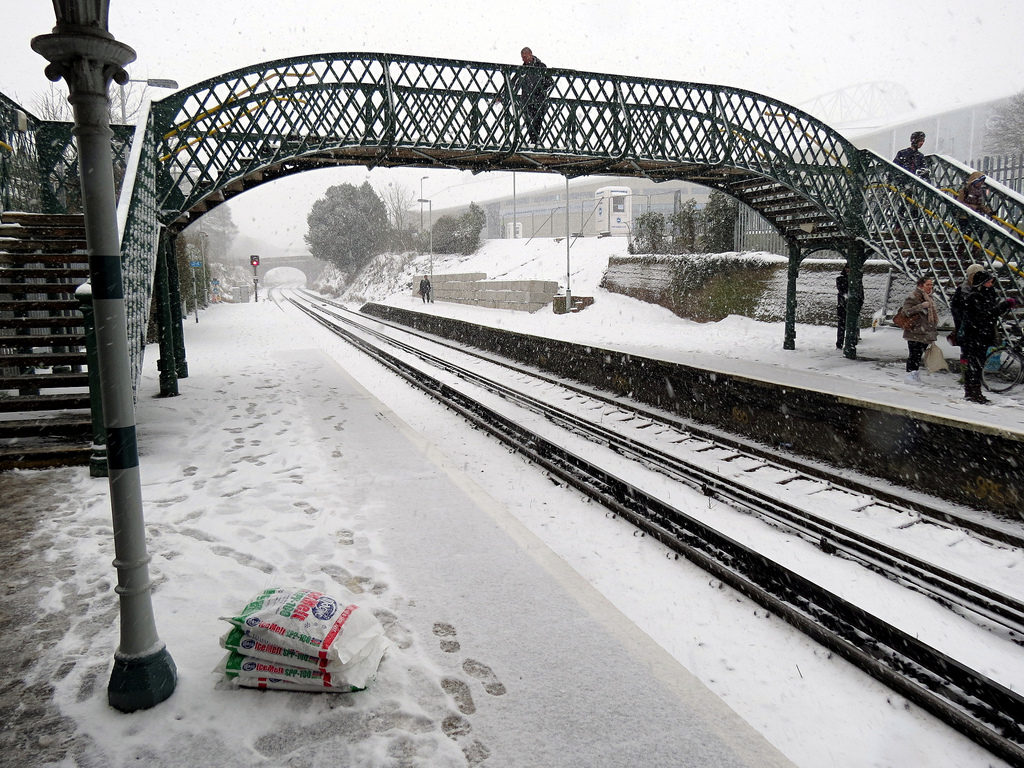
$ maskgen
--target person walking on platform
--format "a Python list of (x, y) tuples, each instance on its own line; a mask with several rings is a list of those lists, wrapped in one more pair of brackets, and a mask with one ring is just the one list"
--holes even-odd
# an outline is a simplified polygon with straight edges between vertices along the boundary
[(982, 371), (989, 348), (996, 343), (996, 325), (1000, 316), (1018, 304), (1014, 298), (1000, 299), (995, 289), (995, 278), (990, 272), (980, 271), (973, 276), (972, 289), (965, 299), (961, 328), (958, 332), (961, 345), (961, 356), (967, 362), (964, 374), (965, 397), (968, 401), (981, 404), (990, 402), (982, 393)]
[[(512, 91), (518, 94), (530, 141), (535, 145), (540, 143), (544, 118), (547, 108), (548, 93), (554, 85), (554, 80), (546, 71), (547, 67), (532, 51), (529, 47), (524, 47), (521, 51), (522, 64), (518, 72), (512, 79)], [(500, 94), (493, 99), (499, 103), (503, 100)]]
[(432, 302), (431, 291), (432, 288), (430, 280), (424, 275), (419, 284), (419, 293), (421, 296), (423, 303)]
[(837, 300), (837, 334), (836, 349), (842, 349), (844, 345), (845, 337), (847, 306), (848, 282), (848, 266), (844, 265), (840, 273), (836, 278)]
[[(924, 131), (916, 131), (911, 134), (910, 141), (910, 146), (899, 151), (892, 162), (925, 181), (930, 181), (930, 170), (927, 159), (920, 149), (923, 145), (926, 137)], [(920, 206), (908, 202), (909, 214), (912, 219), (919, 219), (921, 215)], [(904, 193), (911, 197), (915, 197), (912, 191), (906, 184), (900, 184), (904, 189)]]
[(965, 302), (973, 287), (972, 282), (975, 275), (984, 270), (983, 265), (976, 263), (972, 263), (966, 268), (964, 280), (958, 285), (950, 301), (950, 308), (954, 326), (953, 332), (949, 340), (955, 347), (960, 345), (961, 328), (963, 320)]
[(932, 294), (934, 282), (931, 277), (923, 276), (918, 279), (915, 287), (906, 298), (900, 311), (909, 319), (909, 324), (904, 328), (903, 337), (908, 342), (908, 355), (905, 382), (909, 384), (921, 384), (919, 369), (922, 357), (929, 344), (935, 341), (937, 334), (938, 315)]

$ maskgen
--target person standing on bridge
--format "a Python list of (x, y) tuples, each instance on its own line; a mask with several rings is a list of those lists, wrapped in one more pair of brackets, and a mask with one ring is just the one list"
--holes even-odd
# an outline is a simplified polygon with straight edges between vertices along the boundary
[[(554, 87), (554, 80), (546, 71), (547, 67), (532, 51), (528, 46), (521, 50), (522, 65), (519, 72), (512, 79), (512, 92), (518, 94), (530, 141), (535, 145), (540, 143), (543, 122), (547, 107), (548, 92)], [(503, 101), (500, 94), (494, 98), (499, 103)]]
[[(910, 141), (910, 146), (898, 152), (892, 162), (925, 181), (930, 181), (930, 170), (927, 158), (920, 150), (924, 143), (926, 136), (923, 131), (916, 131), (911, 134)], [(919, 219), (921, 215), (920, 205), (911, 204), (908, 200), (909, 214), (912, 219)], [(911, 190), (905, 188), (904, 193), (911, 197), (915, 197)]]
[(927, 159), (920, 149), (924, 143), (926, 135), (923, 131), (916, 131), (911, 134), (909, 147), (901, 150), (897, 153), (893, 161), (897, 165), (917, 176), (926, 180), (930, 178), (930, 170)]
[(919, 369), (922, 357), (929, 344), (933, 343), (937, 336), (938, 313), (932, 294), (934, 283), (932, 277), (922, 276), (917, 281), (916, 286), (904, 301), (901, 311), (911, 322), (904, 328), (903, 337), (908, 343), (908, 355), (905, 382), (909, 384), (921, 384)]

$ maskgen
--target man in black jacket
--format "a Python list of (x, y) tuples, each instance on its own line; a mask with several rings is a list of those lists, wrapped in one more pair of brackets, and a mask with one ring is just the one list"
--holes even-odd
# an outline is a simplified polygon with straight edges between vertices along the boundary
[(983, 404), (990, 402), (982, 393), (982, 371), (989, 348), (996, 343), (996, 324), (1001, 315), (1016, 306), (1016, 300), (1012, 298), (1001, 300), (994, 287), (995, 277), (990, 273), (982, 271), (975, 274), (972, 283), (973, 288), (964, 300), (963, 314), (958, 332), (962, 358), (966, 360), (966, 369), (964, 373), (965, 397), (972, 402)]
[(894, 164), (899, 165), (911, 173), (927, 180), (930, 175), (926, 157), (919, 151), (925, 140), (926, 136), (923, 131), (916, 131), (911, 134), (911, 142), (909, 147), (899, 151), (893, 160)]
[(543, 121), (546, 111), (548, 93), (554, 84), (553, 78), (545, 71), (547, 67), (532, 51), (528, 46), (521, 50), (522, 65), (513, 82), (513, 88), (520, 96), (528, 133), (532, 143), (537, 145), (540, 141)]
[[(898, 152), (892, 162), (927, 182), (930, 176), (930, 171), (926, 157), (920, 150), (925, 140), (925, 133), (921, 131), (916, 131), (911, 134), (910, 146)], [(909, 214), (912, 219), (918, 219), (921, 215), (920, 206), (909, 204)], [(913, 193), (908, 190), (909, 196), (914, 197)]]
[(836, 277), (837, 299), (837, 334), (836, 349), (843, 349), (845, 338), (846, 319), (847, 311), (848, 283), (848, 266), (844, 265), (841, 270), (840, 274)]

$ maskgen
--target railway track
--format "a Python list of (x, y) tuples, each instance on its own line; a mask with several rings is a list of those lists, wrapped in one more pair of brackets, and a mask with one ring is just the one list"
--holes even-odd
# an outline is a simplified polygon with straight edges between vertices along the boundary
[[(1024, 631), (1024, 604), (1018, 599), (813, 512), (787, 498), (786, 488), (810, 483), (886, 508), (916, 524), (922, 520), (947, 527), (967, 519), (975, 537), (987, 536), (991, 547), (1022, 546), (1012, 532), (997, 528), (989, 531), (979, 522), (919, 500), (911, 505), (901, 505), (895, 493), (876, 495), (828, 474), (827, 468), (766, 456), (744, 444), (655, 419), (648, 410), (631, 410), (619, 400), (595, 400), (593, 393), (567, 387), (566, 394), (552, 395), (553, 383), (518, 366), (504, 365), (522, 380), (511, 386), (454, 360), (455, 354), (436, 354), (379, 329), (385, 325), (319, 299), (292, 298), (290, 302), (310, 317), (562, 480), (709, 572), (1013, 765), (1024, 765), (1024, 697), (806, 577), (677, 508), (638, 482), (619, 464), (601, 464), (523, 419), (494, 407), (495, 400), (529, 410), (542, 420), (707, 496), (749, 512), (817, 544), (824, 552), (854, 561), (891, 580), (914, 589), (1005, 639), (1020, 644)], [(713, 463), (730, 467), (724, 474), (662, 446), (685, 447), (689, 456), (714, 456)], [(740, 482), (736, 476), (772, 475), (769, 492), (758, 482)], [(454, 377), (478, 390), (477, 394), (443, 380)], [(808, 496), (806, 488), (794, 496)]]

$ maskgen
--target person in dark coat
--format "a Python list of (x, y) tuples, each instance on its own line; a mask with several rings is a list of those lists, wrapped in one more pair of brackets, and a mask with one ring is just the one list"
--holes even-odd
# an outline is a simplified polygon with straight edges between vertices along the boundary
[(837, 300), (837, 334), (836, 349), (842, 349), (844, 345), (847, 308), (848, 282), (848, 266), (844, 265), (840, 273), (836, 278)]
[(954, 327), (954, 331), (950, 340), (952, 344), (959, 346), (960, 329), (964, 312), (964, 307), (966, 299), (973, 287), (972, 283), (974, 275), (984, 270), (983, 265), (976, 263), (972, 263), (966, 268), (964, 280), (958, 285), (950, 301), (950, 306)]
[(997, 342), (996, 324), (1000, 316), (1018, 305), (1014, 298), (1000, 299), (995, 287), (995, 278), (991, 273), (983, 271), (974, 275), (972, 291), (965, 297), (962, 320), (958, 335), (960, 341), (962, 358), (966, 360), (966, 368), (964, 374), (965, 398), (969, 401), (981, 404), (990, 402), (982, 393), (982, 371), (989, 348)]
[(903, 315), (909, 318), (911, 322), (904, 330), (903, 337), (908, 342), (908, 355), (905, 382), (909, 384), (921, 384), (919, 369), (922, 357), (929, 344), (935, 341), (937, 334), (938, 314), (932, 295), (934, 282), (931, 277), (923, 276), (918, 279), (916, 286), (906, 298), (901, 310)]
[(554, 80), (546, 71), (547, 67), (532, 51), (529, 47), (524, 47), (521, 52), (522, 64), (513, 81), (513, 91), (519, 94), (521, 105), (526, 122), (528, 134), (532, 143), (537, 145), (540, 141), (544, 117), (547, 109), (548, 93), (554, 85)]
[(432, 288), (430, 280), (424, 275), (419, 284), (419, 293), (424, 303), (426, 303), (433, 300), (430, 294)]
[(910, 146), (899, 151), (894, 158), (893, 162), (911, 173), (927, 180), (931, 175), (926, 156), (919, 150), (924, 143), (926, 136), (923, 131), (916, 131), (911, 134), (910, 141)]
[[(910, 141), (910, 146), (898, 152), (892, 162), (926, 181), (930, 179), (930, 170), (927, 159), (920, 149), (925, 140), (925, 133), (921, 131), (916, 131), (911, 134)], [(919, 219), (921, 215), (921, 208), (917, 205), (913, 205), (908, 202), (909, 216), (913, 219)], [(911, 198), (915, 195), (909, 190), (905, 191)]]

